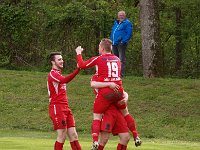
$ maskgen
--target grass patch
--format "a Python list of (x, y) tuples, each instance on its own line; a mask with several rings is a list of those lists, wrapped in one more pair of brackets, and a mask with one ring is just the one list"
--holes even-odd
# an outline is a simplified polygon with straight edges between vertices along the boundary
[[(129, 110), (130, 112), (137, 122), (137, 127), (141, 137), (144, 138), (154, 139), (161, 138), (173, 140), (195, 141), (199, 141), (200, 137), (200, 126), (199, 122), (200, 118), (200, 80), (186, 79), (146, 79), (139, 77), (128, 76), (124, 78), (123, 83), (125, 89), (129, 94)], [(0, 129), (5, 129), (41, 131), (52, 131), (52, 124), (48, 115), (48, 98), (46, 85), (47, 79), (47, 73), (41, 72), (18, 71), (4, 70), (0, 70), (0, 119), (1, 117), (0, 125)], [(89, 85), (91, 75), (78, 75), (72, 82), (67, 85), (67, 91), (70, 105), (75, 117), (77, 127), (77, 131), (81, 134), (89, 134), (90, 132), (92, 117), (92, 108), (94, 96)]]
[[(17, 130), (0, 130), (0, 146), (1, 150), (31, 150), (46, 150), (53, 149), (53, 147), (55, 140), (55, 133), (51, 132), (41, 132)], [(196, 150), (200, 147), (200, 143), (194, 142), (173, 141), (168, 140), (164, 139), (143, 139), (143, 143), (142, 146), (137, 148), (139, 150)], [(90, 135), (80, 134), (79, 137), (79, 141), (81, 145), (83, 150), (90, 149), (91, 145), (91, 139)], [(118, 142), (118, 137), (112, 137), (111, 135), (111, 138), (107, 144), (105, 148), (107, 150), (111, 150), (116, 149)], [(130, 141), (128, 145), (128, 149), (131, 150), (137, 149), (134, 145), (133, 141)], [(67, 139), (64, 146), (64, 150), (70, 149), (70, 145)]]

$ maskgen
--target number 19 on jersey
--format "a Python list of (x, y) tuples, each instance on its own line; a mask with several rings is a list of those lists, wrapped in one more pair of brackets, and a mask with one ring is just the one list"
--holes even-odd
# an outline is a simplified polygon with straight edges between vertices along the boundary
[(119, 77), (118, 74), (118, 67), (117, 62), (107, 62), (108, 70), (108, 77), (112, 77), (116, 78)]

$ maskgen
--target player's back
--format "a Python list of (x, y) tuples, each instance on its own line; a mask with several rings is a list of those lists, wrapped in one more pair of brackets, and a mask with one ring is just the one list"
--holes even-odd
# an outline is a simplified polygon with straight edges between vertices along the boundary
[(99, 78), (98, 77), (98, 81), (104, 82), (117, 81), (121, 81), (120, 75), (121, 69), (121, 64), (120, 59), (116, 56), (112, 54), (105, 54), (100, 56), (99, 56), (97, 60), (97, 66), (96, 64), (97, 69), (97, 73)]

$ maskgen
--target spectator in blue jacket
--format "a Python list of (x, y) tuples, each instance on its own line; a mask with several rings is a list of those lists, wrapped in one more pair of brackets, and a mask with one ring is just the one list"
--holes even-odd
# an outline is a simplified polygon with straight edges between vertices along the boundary
[(122, 66), (121, 67), (121, 77), (123, 77), (125, 72), (125, 62), (126, 60), (125, 53), (127, 46), (127, 45), (129, 41), (132, 36), (133, 25), (132, 24), (126, 17), (126, 15), (125, 11), (119, 11), (118, 14), (118, 18), (119, 19), (115, 20), (114, 25), (113, 25), (111, 34), (110, 38), (112, 41), (112, 48), (113, 54), (119, 57), (121, 61)]

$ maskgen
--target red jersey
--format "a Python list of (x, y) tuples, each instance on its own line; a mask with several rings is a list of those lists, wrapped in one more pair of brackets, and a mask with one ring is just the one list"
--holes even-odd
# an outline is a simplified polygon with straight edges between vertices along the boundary
[(121, 64), (120, 59), (116, 56), (112, 54), (108, 53), (108, 54), (101, 55), (99, 56), (93, 57), (90, 59), (86, 61), (83, 61), (82, 56), (81, 54), (77, 55), (77, 60), (79, 67), (84, 69), (85, 68), (90, 68), (94, 66), (96, 66), (96, 74), (98, 77), (98, 81), (101, 82), (110, 82), (112, 81), (120, 83), (121, 79), (120, 75), (121, 69)]
[(64, 104), (68, 105), (68, 100), (66, 92), (66, 83), (70, 82), (78, 73), (79, 71), (79, 69), (76, 69), (74, 72), (67, 76), (66, 77), (62, 76), (61, 71), (54, 69), (52, 69), (48, 75), (48, 79), (47, 84), (48, 92), (50, 99), (49, 98), (50, 105), (53, 104)]

